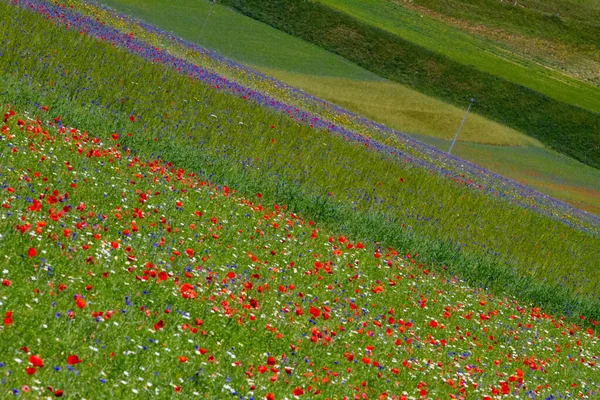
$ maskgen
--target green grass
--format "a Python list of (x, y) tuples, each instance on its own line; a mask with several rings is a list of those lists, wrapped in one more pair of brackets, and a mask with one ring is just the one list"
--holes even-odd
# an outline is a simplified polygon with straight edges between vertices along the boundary
[[(319, 0), (324, 4), (349, 14), (370, 25), (375, 26), (432, 51), (446, 56), (460, 63), (465, 64), (529, 88), (565, 103), (600, 112), (600, 88), (564, 74), (557, 70), (546, 68), (535, 60), (509, 52), (492, 42), (465, 32), (412, 10), (402, 7), (402, 3), (397, 4), (389, 0)], [(520, 26), (523, 30), (531, 28), (530, 21), (522, 16), (519, 8), (503, 5), (496, 1), (479, 1), (465, 1), (465, 3), (484, 3), (488, 5), (493, 3), (495, 7), (487, 7), (482, 4), (463, 4), (462, 8), (454, 7), (456, 2), (422, 2), (435, 10), (442, 8), (454, 16), (450, 11), (458, 8), (461, 16), (474, 15), (480, 10), (488, 12), (488, 19), (473, 19), (478, 23), (488, 26), (497, 21), (506, 21), (505, 15), (514, 16), (510, 26)], [(591, 47), (596, 41), (600, 44), (600, 36), (594, 38), (594, 29), (587, 25), (577, 24), (580, 33), (587, 33), (576, 43), (586, 43)], [(547, 18), (539, 17), (543, 20), (536, 25), (535, 33), (544, 32), (548, 35), (559, 35), (563, 28), (552, 30), (547, 29), (554, 26)], [(496, 11), (505, 10), (504, 14)]]
[[(598, 333), (599, 300), (586, 295), (597, 289), (599, 276), (594, 275), (598, 238), (409, 165), (294, 121), (287, 116), (211, 88), (158, 63), (151, 63), (0, 1), (0, 104), (11, 104), (17, 115), (6, 113), (0, 132), (0, 245), (3, 250), (0, 277), (0, 396), (86, 398), (264, 398), (344, 396), (430, 398), (512, 396), (555, 396), (576, 392), (591, 398), (598, 393), (600, 338)], [(424, 219), (428, 213), (437, 217), (447, 231), (436, 234)], [(499, 253), (490, 257), (470, 244), (482, 239)], [(466, 239), (459, 247), (451, 243), (452, 235)], [(364, 199), (372, 191), (380, 201)]]
[[(0, 61), (2, 76), (2, 101), (32, 111), (43, 105), (50, 107), (52, 115), (61, 115), (64, 123), (97, 132), (105, 140), (110, 140), (111, 132), (119, 132), (124, 145), (137, 151), (142, 159), (159, 157), (250, 196), (260, 191), (266, 201), (287, 204), (292, 210), (324, 223), (357, 240), (371, 239), (401, 250), (415, 252), (433, 268), (446, 269), (474, 283), (487, 286), (498, 292), (511, 292), (556, 310), (568, 309), (596, 318), (598, 278), (594, 273), (598, 256), (598, 236), (570, 228), (552, 219), (420, 169), (338, 137), (314, 130), (280, 114), (234, 96), (216, 91), (158, 64), (151, 64), (110, 46), (44, 22), (41, 18), (0, 3), (0, 22), (13, 28), (2, 32), (5, 56)], [(128, 122), (133, 112), (137, 122)]]
[(333, 54), (295, 37), (281, 33), (275, 29), (218, 4), (214, 8), (201, 38), (200, 33), (212, 2), (200, 0), (180, 0), (176, 2), (165, 0), (102, 0), (98, 3), (107, 5), (117, 10), (137, 17), (164, 30), (171, 32), (182, 38), (195, 42), (214, 50), (224, 56), (243, 63), (260, 67), (265, 67), (319, 76), (330, 76), (361, 80), (381, 80), (383, 79), (341, 57)]
[(389, 79), (409, 85), (424, 93), (434, 96), (461, 107), (472, 96), (478, 100), (478, 112), (489, 118), (528, 134), (557, 151), (577, 159), (591, 166), (599, 166), (600, 144), (600, 114), (558, 101), (545, 95), (429, 50), (391, 33), (368, 24), (349, 15), (332, 9), (323, 4), (306, 1), (249, 1), (225, 0), (225, 3), (248, 15), (345, 57), (361, 66)]
[[(339, 68), (339, 57), (224, 7), (217, 5), (208, 21), (201, 44), (228, 58), (253, 66), (282, 81), (322, 98), (383, 123), (397, 130), (444, 138), (452, 137), (462, 117), (464, 110), (419, 93), (403, 85), (385, 80), (356, 66), (350, 69), (349, 61)], [(165, 0), (154, 0), (150, 2), (131, 0), (103, 0), (101, 3), (160, 27), (181, 37), (196, 42), (203, 22), (210, 8), (208, 2), (184, 1), (174, 4)], [(462, 140), (501, 145), (541, 145), (537, 141), (523, 134), (479, 116), (475, 112), (472, 116), (474, 121), (463, 131)]]
[(553, 41), (562, 41), (577, 46), (599, 49), (600, 37), (598, 20), (600, 17), (600, 2), (596, 0), (530, 0), (515, 7), (513, 2), (498, 2), (491, 0), (455, 0), (444, 2), (439, 2), (431, 0), (415, 0), (414, 3), (458, 19), (503, 29), (526, 36), (537, 37)]

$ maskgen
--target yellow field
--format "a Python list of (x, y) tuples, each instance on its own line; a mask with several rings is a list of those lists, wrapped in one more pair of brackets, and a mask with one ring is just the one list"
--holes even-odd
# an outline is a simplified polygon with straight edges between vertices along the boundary
[[(263, 72), (311, 94), (339, 105), (349, 110), (402, 132), (413, 133), (444, 139), (452, 139), (460, 124), (466, 109), (461, 109), (430, 97), (397, 83), (386, 81), (364, 81), (342, 78), (299, 74), (278, 70), (260, 68)], [(515, 130), (489, 120), (476, 114), (475, 104), (461, 132), (459, 140), (477, 143), (507, 146), (543, 146), (536, 140)]]

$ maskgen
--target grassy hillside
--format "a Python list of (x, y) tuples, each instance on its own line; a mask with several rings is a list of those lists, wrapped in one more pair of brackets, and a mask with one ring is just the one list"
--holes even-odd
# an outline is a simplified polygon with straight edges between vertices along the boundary
[[(460, 139), (451, 152), (456, 156), (474, 163), (590, 213), (600, 216), (600, 170), (590, 167), (544, 147), (533, 139), (476, 115), (470, 115), (462, 129)], [(269, 70), (269, 74), (324, 99), (331, 101), (368, 118), (381, 122), (392, 128), (414, 132), (410, 135), (441, 150), (448, 151), (455, 131), (447, 130), (449, 121), (460, 121), (464, 114), (462, 109), (442, 106), (439, 101), (404, 88), (397, 84), (389, 82), (368, 82), (339, 78), (326, 78)]]
[(199, 43), (227, 57), (249, 65), (312, 75), (339, 77), (368, 81), (372, 80), (381, 81), (379, 76), (362, 68), (340, 56), (328, 52), (315, 45), (289, 35), (284, 35), (265, 24), (257, 23), (251, 19), (220, 5), (216, 5), (201, 37), (200, 33), (211, 5), (208, 1), (183, 0), (175, 2), (166, 0), (151, 1), (136, 0), (103, 0), (99, 2), (108, 5), (118, 10), (142, 19), (165, 30), (174, 32), (177, 36)]
[[(357, 67), (331, 68), (339, 64), (337, 57), (313, 45), (302, 45), (300, 40), (217, 4), (208, 22), (200, 43), (227, 57), (253, 66), (287, 83), (400, 131), (448, 139), (452, 138), (464, 113), (464, 106), (456, 107), (417, 92), (404, 85), (388, 81), (381, 81)], [(590, 212), (598, 214), (600, 187), (594, 183), (600, 179), (600, 172), (564, 158), (556, 157), (552, 151), (539, 148), (530, 160), (544, 160), (542, 164), (527, 163), (527, 177), (514, 167), (515, 160), (523, 160), (522, 155), (527, 153), (528, 149), (487, 148), (483, 151), (460, 151), (460, 146), (455, 149), (461, 157), (531, 186), (535, 189)], [(141, 1), (137, 0), (102, 0), (103, 3), (144, 20), (192, 41), (197, 41), (203, 23), (210, 7), (210, 3), (185, 0), (178, 1), (176, 6), (166, 0)], [(462, 131), (459, 141), (516, 146), (539, 146), (539, 142), (521, 133), (477, 115), (475, 106)], [(568, 170), (573, 173), (561, 175), (560, 189), (555, 187), (554, 176), (545, 172), (548, 167), (557, 172)], [(421, 138), (445, 151), (449, 148), (449, 142)], [(278, 43), (277, 47), (265, 46), (264, 43)], [(580, 176), (591, 177), (586, 181), (581, 181)], [(537, 180), (529, 179), (532, 174), (538, 176)], [(476, 150), (481, 147), (465, 146)], [(295, 60), (292, 66), (287, 60)], [(260, 90), (270, 89), (264, 86)]]
[[(75, 123), (85, 129), (103, 130), (105, 141), (114, 131), (121, 135), (123, 145), (136, 150), (142, 159), (160, 157), (247, 194), (262, 193), (265, 200), (286, 204), (296, 212), (302, 212), (358, 240), (372, 239), (404, 251), (418, 252), (422, 261), (498, 291), (508, 291), (547, 305), (551, 309), (582, 313), (596, 318), (598, 277), (594, 275), (599, 248), (594, 226), (583, 226), (575, 213), (562, 215), (563, 223), (522, 206), (534, 200), (525, 198), (521, 206), (506, 200), (512, 193), (478, 190), (461, 177), (449, 178), (418, 166), (417, 162), (385, 152), (376, 143), (312, 128), (299, 117), (271, 109), (274, 103), (257, 93), (248, 98), (238, 97), (240, 87), (222, 80), (212, 80), (202, 71), (142, 42), (133, 43), (130, 36), (109, 31), (107, 27), (85, 19), (69, 19), (69, 24), (89, 24), (105, 38), (103, 43), (83, 36), (77, 31), (65, 32), (60, 25), (45, 25), (40, 18), (0, 4), (7, 12), (0, 13), (3, 23), (14, 28), (3, 32), (4, 57), (0, 58), (3, 82), (2, 101), (35, 110), (43, 105), (62, 117), (62, 124)], [(150, 63), (139, 57), (114, 48), (108, 43), (115, 43), (156, 62)], [(28, 54), (37, 54), (27, 63), (19, 63)], [(156, 60), (170, 63), (166, 67)], [(23, 32), (37, 32), (28, 36)]]
[[(398, 154), (398, 150), (339, 127), (178, 57), (182, 43), (164, 41), (172, 53), (141, 39), (138, 28), (115, 30), (112, 24), (127, 27), (126, 17), (110, 13), (110, 23), (76, 13), (78, 9), (40, 0), (0, 1), (0, 130), (0, 242), (3, 261), (0, 276), (0, 397), (32, 398), (207, 398), (256, 399), (361, 397), (385, 399), (534, 397), (595, 397), (600, 390), (599, 277), (595, 275), (600, 221), (586, 220), (582, 214), (548, 215), (542, 211), (564, 212), (560, 205), (536, 211), (537, 197), (516, 200), (514, 194), (495, 190), (503, 179), (480, 172), (480, 186), (470, 181), (470, 170), (463, 178), (426, 161), (432, 154)], [(212, 61), (224, 71), (235, 66), (217, 56)], [(192, 45), (183, 45), (199, 59), (208, 55)], [(144, 27), (159, 40), (166, 37), (152, 27)]]
[(343, 56), (361, 66), (389, 79), (408, 84), (425, 93), (441, 98), (454, 104), (462, 104), (471, 97), (479, 98), (478, 109), (483, 115), (531, 135), (559, 152), (569, 155), (591, 166), (600, 167), (600, 114), (563, 103), (520, 85), (505, 80), (471, 66), (459, 63), (445, 56), (430, 51), (383, 30), (360, 21), (346, 14), (338, 12), (322, 4), (305, 1), (249, 1), (225, 0), (228, 4), (246, 14)]

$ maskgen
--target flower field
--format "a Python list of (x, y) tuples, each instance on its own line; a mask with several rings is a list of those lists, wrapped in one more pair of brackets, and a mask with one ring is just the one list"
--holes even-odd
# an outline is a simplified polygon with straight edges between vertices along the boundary
[(170, 398), (174, 396), (241, 399), (342, 398), (594, 398), (599, 390), (600, 329), (599, 219), (436, 150), (141, 23), (85, 2), (0, 1), (0, 103), (3, 107), (0, 144), (0, 396), (88, 398)]
[(105, 141), (51, 119), (48, 124), (8, 109), (2, 131), (2, 217), (0, 228), (4, 248), (15, 249), (4, 254), (0, 295), (3, 318), (0, 364), (2, 392), (31, 397), (172, 397), (175, 393), (216, 398), (430, 398), (499, 398), (506, 395), (539, 398), (569, 397), (592, 398), (598, 393), (600, 335), (591, 328), (585, 328), (510, 297), (494, 296), (485, 290), (472, 288), (459, 279), (434, 273), (416, 255), (349, 240), (287, 210), (285, 205), (263, 204), (260, 193), (245, 199), (228, 187), (211, 184), (188, 172), (159, 160), (144, 161), (122, 148), (119, 133)]

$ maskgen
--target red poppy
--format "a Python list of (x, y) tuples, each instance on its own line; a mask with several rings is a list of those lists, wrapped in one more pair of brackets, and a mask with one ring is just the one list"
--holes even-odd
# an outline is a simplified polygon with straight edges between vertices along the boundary
[(76, 304), (77, 307), (83, 309), (85, 307), (86, 303), (84, 299), (80, 297), (75, 300)]
[(181, 294), (183, 298), (189, 299), (193, 299), (196, 298), (197, 294), (193, 289), (193, 285), (187, 283), (183, 285), (182, 285), (180, 289)]
[(182, 363), (184, 363), (188, 361), (188, 358), (184, 356), (178, 356), (179, 361)]
[(54, 391), (54, 396), (57, 397), (62, 397), (64, 393), (63, 390), (58, 389)]
[(163, 320), (159, 320), (158, 322), (154, 324), (154, 330), (157, 331), (163, 328), (165, 324)]
[(27, 369), (26, 367), (25, 373), (26, 371), (27, 375), (33, 375), (36, 371), (36, 369), (32, 367), (28, 367)]
[(158, 283), (162, 281), (166, 281), (168, 278), (168, 274), (164, 271), (160, 271), (158, 275), (157, 282)]
[(312, 306), (311, 306), (309, 311), (311, 315), (315, 318), (319, 317), (321, 313), (320, 310)]
[(12, 316), (12, 311), (8, 311), (5, 313), (5, 317), (3, 323), (7, 326), (12, 324), (13, 323)]
[(29, 357), (29, 362), (35, 367), (43, 368), (43, 363), (42, 359), (38, 356), (33, 355)]
[(33, 258), (34, 257), (37, 255), (37, 252), (35, 248), (31, 247), (28, 249), (28, 253), (27, 253), (29, 258)]
[(292, 392), (293, 395), (296, 396), (300, 396), (304, 394), (304, 390), (302, 388), (298, 387), (296, 387)]
[(70, 365), (74, 365), (82, 362), (82, 360), (76, 355), (69, 355), (67, 358), (67, 363)]

